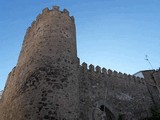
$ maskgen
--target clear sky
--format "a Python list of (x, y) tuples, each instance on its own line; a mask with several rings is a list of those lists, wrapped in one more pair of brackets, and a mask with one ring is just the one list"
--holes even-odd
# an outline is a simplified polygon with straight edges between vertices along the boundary
[(75, 18), (77, 33), (77, 42), (78, 56), (82, 62), (80, 63), (85, 62), (89, 64), (98, 65), (107, 69), (110, 69), (122, 72), (123, 73), (133, 74), (141, 70), (151, 69), (150, 65), (144, 60), (146, 53), (149, 57), (149, 59), (155, 70), (160, 67), (160, 5), (160, 0), (0, 0), (0, 89), (1, 91), (4, 87), (8, 74), (12, 69), (16, 65), (19, 54), (26, 30), (39, 13), (41, 13), (42, 9), (46, 7), (52, 8), (53, 5), (59, 5), (61, 10), (66, 7)]

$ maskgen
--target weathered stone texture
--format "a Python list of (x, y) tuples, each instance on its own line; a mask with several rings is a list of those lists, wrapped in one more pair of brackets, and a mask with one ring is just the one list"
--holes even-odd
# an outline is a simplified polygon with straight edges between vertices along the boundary
[(119, 115), (122, 115), (124, 120), (138, 120), (147, 116), (150, 116), (150, 108), (153, 104), (153, 102), (149, 93), (146, 85), (144, 79), (136, 78), (132, 76), (129, 76), (125, 74), (117, 73), (116, 71), (112, 72), (111, 70), (106, 71), (104, 68), (102, 73), (100, 69), (101, 68), (97, 67), (96, 68), (94, 72), (94, 66), (92, 65), (91, 64), (88, 70), (86, 64), (82, 64), (81, 68), (82, 72), (81, 71), (80, 88), (80, 104), (82, 109), (80, 110), (81, 114), (82, 117), (83, 115), (83, 120), (97, 120), (101, 117), (103, 116), (103, 112), (101, 109), (101, 115), (99, 115), (99, 118), (95, 116), (99, 113), (101, 106), (105, 106), (110, 112), (110, 115), (106, 116), (107, 117), (112, 116), (112, 120), (117, 119)]
[(23, 43), (17, 65), (9, 74), (3, 94), (0, 100), (0, 120), (116, 120), (120, 117), (124, 120), (139, 120), (148, 116), (150, 116), (150, 107), (155, 104), (159, 103), (159, 97), (160, 91), (159, 86), (160, 72), (150, 72), (144, 73), (146, 79), (142, 79), (129, 75), (120, 73), (97, 66), (89, 65), (89, 68), (85, 62), (81, 66), (77, 57), (76, 38), (74, 18), (69, 16), (69, 12), (65, 9), (59, 12), (59, 6), (55, 6), (51, 11), (47, 8), (42, 11), (42, 14), (38, 15), (36, 19), (28, 29)]
[(78, 105), (79, 101), (78, 92), (78, 73), (77, 71), (78, 61), (76, 49), (76, 41), (75, 26), (74, 22), (66, 10), (62, 11), (62, 12), (58, 10), (58, 7), (54, 7), (54, 10), (44, 9), (41, 15), (38, 16), (35, 22), (33, 22), (31, 27), (27, 31), (17, 65), (14, 71), (14, 76), (12, 76), (12, 72), (8, 79), (6, 87), (4, 94), (2, 106), (0, 116), (4, 120), (23, 120), (21, 119), (30, 120), (28, 119), (35, 120), (53, 119), (56, 120), (71, 120), (78, 119)]

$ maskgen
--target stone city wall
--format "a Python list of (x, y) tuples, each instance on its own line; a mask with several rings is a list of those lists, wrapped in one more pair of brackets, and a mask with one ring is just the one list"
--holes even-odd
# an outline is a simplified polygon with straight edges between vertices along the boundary
[(86, 63), (83, 63), (81, 67), (80, 82), (79, 80), (80, 88), (80, 93), (81, 117), (83, 117), (83, 120), (93, 120), (93, 119), (97, 120), (95, 111), (103, 111), (99, 109), (104, 105), (110, 112), (110, 116), (114, 117), (111, 119), (118, 119), (118, 116), (121, 115), (123, 116), (125, 120), (137, 120), (141, 118), (143, 118), (147, 116), (150, 116), (150, 108), (153, 104), (153, 102), (149, 93), (144, 79), (125, 74), (119, 73), (115, 71), (107, 70), (104, 68), (101, 69), (99, 66), (94, 67), (93, 65), (89, 65), (89, 69)]

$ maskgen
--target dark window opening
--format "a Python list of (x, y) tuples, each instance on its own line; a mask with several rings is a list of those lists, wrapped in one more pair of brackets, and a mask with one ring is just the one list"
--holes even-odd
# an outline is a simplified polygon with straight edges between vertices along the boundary
[(108, 109), (103, 105), (101, 105), (100, 108), (101, 111), (105, 111), (105, 109)]

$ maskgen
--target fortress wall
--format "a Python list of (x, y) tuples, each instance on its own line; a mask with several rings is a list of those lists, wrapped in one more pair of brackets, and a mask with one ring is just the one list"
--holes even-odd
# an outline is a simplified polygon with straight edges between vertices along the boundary
[(10, 76), (7, 83), (7, 90), (5, 90), (4, 95), (5, 102), (2, 103), (0, 110), (0, 115), (0, 119), (7, 120), (30, 120), (53, 119), (62, 119), (71, 120), (78, 119), (79, 114), (78, 103), (79, 105), (78, 94), (78, 62), (76, 46), (76, 33), (75, 29), (74, 18), (69, 16), (69, 12), (65, 9), (63, 11), (59, 11), (59, 7), (55, 6), (51, 11), (47, 8), (42, 11), (42, 12), (32, 24), (27, 31), (22, 47), (17, 65), (14, 73), (14, 77)]
[(145, 79), (146, 85), (148, 89), (148, 93), (149, 92), (154, 103), (158, 105), (160, 100), (160, 71), (158, 70), (145, 70), (147, 71), (142, 71), (143, 74)]
[(147, 77), (151, 79), (147, 79), (146, 84), (147, 82), (147, 86), (149, 90), (149, 91), (151, 94), (155, 103), (155, 104), (159, 105), (160, 97), (160, 70), (155, 70), (157, 71), (153, 70), (154, 71), (150, 72), (150, 75), (148, 72), (148, 75), (146, 71), (146, 73), (144, 72), (143, 72), (146, 78), (146, 76), (150, 76), (149, 77)]
[[(77, 58), (76, 37), (76, 32), (75, 28), (74, 17), (70, 16), (67, 10), (60, 11), (58, 6), (54, 6), (51, 11), (47, 8), (42, 11), (42, 14), (38, 15), (36, 19), (28, 29), (26, 33), (18, 61), (16, 66), (9, 75), (7, 81), (3, 95), (0, 101), (0, 120), (42, 120), (46, 119), (57, 120), (98, 120), (103, 118), (108, 119), (117, 120), (120, 115), (125, 120), (137, 120), (145, 117), (150, 116), (150, 108), (153, 104), (153, 102), (159, 92), (156, 85), (160, 83), (157, 78), (157, 84), (152, 80), (152, 76), (150, 75), (144, 79), (138, 78), (131, 75), (123, 74), (120, 72), (114, 71), (97, 66), (89, 65), (88, 67), (86, 63), (79, 65), (79, 58)], [(155, 73), (155, 77), (160, 75)], [(105, 111), (106, 116), (103, 115)]]
[[(25, 72), (32, 72), (38, 67), (48, 64), (54, 66), (55, 63), (51, 61), (60, 61), (60, 58), (64, 59), (68, 62), (73, 63), (77, 57), (76, 46), (76, 42), (75, 38), (76, 34), (75, 31), (75, 27), (73, 17), (69, 17), (69, 13), (65, 8), (63, 11), (59, 11), (59, 7), (54, 7), (52, 11), (47, 8), (45, 8), (42, 12), (36, 19), (28, 29), (23, 43), (22, 48), (17, 65), (17, 68), (20, 69), (19, 72), (21, 72), (21, 69), (23, 69), (23, 78), (26, 73)], [(24, 71), (24, 70), (24, 65), (27, 70), (28, 71)], [(62, 51), (66, 51), (69, 53), (64, 52)], [(17, 73), (17, 74), (21, 74), (19, 73)]]
[(8, 111), (8, 106), (10, 106), (11, 97), (10, 97), (13, 93), (14, 95), (14, 91), (11, 90), (14, 89), (14, 82), (15, 82), (13, 78), (14, 78), (15, 70), (15, 66), (10, 73), (9, 72), (7, 80), (5, 86), (5, 87), (3, 91), (2, 98), (0, 100), (0, 119), (3, 120), (3, 117), (6, 116), (7, 113), (10, 113), (9, 109)]
[(160, 70), (156, 71), (155, 70), (154, 76), (155, 80), (158, 86), (159, 85), (160, 87)]
[(9, 96), (13, 94), (12, 88), (13, 89), (14, 88), (14, 84), (15, 80), (14, 82), (15, 71), (16, 67), (14, 67), (10, 73), (9, 72), (8, 76), (5, 86), (2, 96), (2, 100), (1, 98), (2, 101), (7, 103), (11, 101), (12, 100), (8, 98), (11, 98)]
[[(84, 92), (84, 93), (80, 95), (80, 101), (82, 104), (82, 108), (85, 112), (80, 114), (86, 114), (87, 117), (83, 120), (92, 119), (97, 116), (95, 111), (97, 111), (101, 105), (105, 105), (114, 115), (117, 119), (119, 115), (123, 115), (123, 117), (127, 120), (133, 118), (136, 120), (147, 116), (151, 114), (150, 113), (149, 109), (153, 104), (151, 97), (146, 86), (145, 81), (144, 79), (137, 78), (133, 76), (116, 72), (116, 71), (107, 70), (104, 68), (101, 69), (99, 66), (94, 67), (93, 65), (89, 65), (89, 68), (86, 63), (83, 63), (81, 67), (81, 76), (83, 76), (81, 79), (80, 86), (80, 90), (81, 88)], [(88, 106), (85, 109), (84, 106)], [(95, 120), (98, 119), (97, 117)]]

